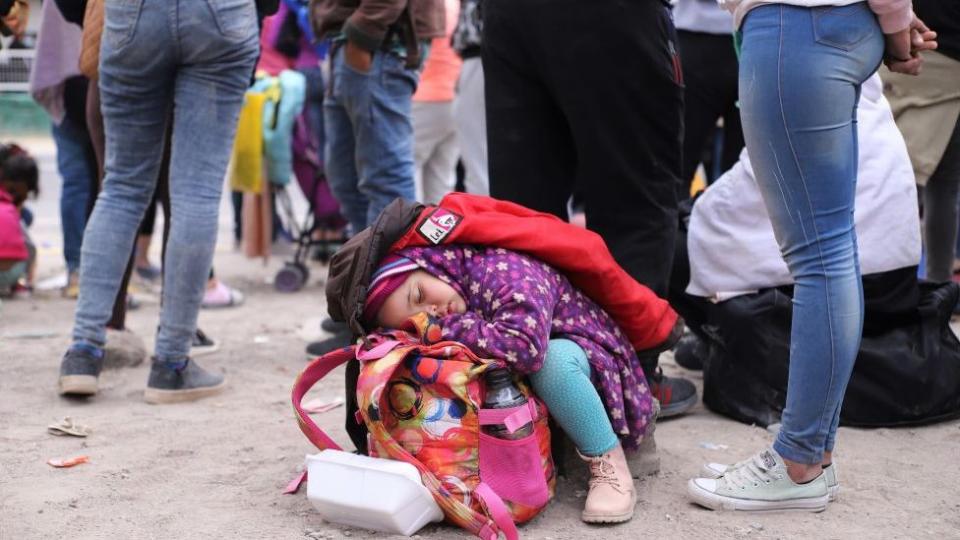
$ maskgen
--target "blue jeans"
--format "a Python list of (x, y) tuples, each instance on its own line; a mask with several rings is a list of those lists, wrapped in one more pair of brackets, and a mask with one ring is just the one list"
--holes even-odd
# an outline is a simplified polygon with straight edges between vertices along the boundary
[(378, 51), (374, 53), (370, 72), (362, 73), (345, 64), (343, 46), (337, 46), (332, 61), (332, 90), (324, 102), (325, 144), (325, 167), (330, 186), (354, 232), (359, 232), (372, 223), (384, 207), (397, 198), (413, 200), (415, 196), (414, 177), (413, 128), (411, 116), (411, 100), (418, 82), (418, 72), (404, 67), (405, 60), (393, 53)]
[(833, 449), (841, 404), (859, 347), (863, 323), (863, 296), (853, 215), (858, 160), (856, 111), (861, 85), (878, 67), (885, 47), (881, 29), (865, 2), (839, 7), (804, 8), (779, 4), (764, 5), (749, 12), (742, 26), (743, 40), (739, 84), (742, 122), (749, 156), (782, 254), (795, 281), (788, 390), (781, 430), (773, 446), (786, 459), (805, 464), (820, 463), (824, 452)]
[(173, 109), (173, 129), (169, 181), (172, 221), (164, 263), (163, 297), (155, 354), (160, 361), (179, 361), (187, 356), (212, 259), (217, 231), (219, 202), (240, 108), (258, 53), (258, 32), (254, 0), (108, 0), (105, 4), (105, 21), (101, 52), (99, 85), (106, 138), (105, 181), (83, 239), (79, 296), (73, 340), (103, 346), (106, 326), (144, 211), (151, 202), (159, 172), (168, 112)]
[(60, 212), (63, 240), (63, 253), (68, 273), (79, 271), (83, 234), (86, 223), (89, 198), (91, 194), (96, 166), (91, 160), (95, 159), (89, 135), (84, 128), (65, 116), (61, 124), (52, 126), (52, 133), (57, 149), (57, 167), (62, 180), (60, 203)]

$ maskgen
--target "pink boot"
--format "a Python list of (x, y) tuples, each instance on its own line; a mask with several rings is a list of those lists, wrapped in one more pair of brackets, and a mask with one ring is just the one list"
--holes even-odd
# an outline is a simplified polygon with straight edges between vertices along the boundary
[(603, 455), (595, 457), (580, 456), (589, 464), (591, 476), (589, 483), (589, 490), (580, 519), (588, 523), (620, 523), (632, 519), (636, 502), (636, 494), (631, 473), (622, 447), (618, 445)]

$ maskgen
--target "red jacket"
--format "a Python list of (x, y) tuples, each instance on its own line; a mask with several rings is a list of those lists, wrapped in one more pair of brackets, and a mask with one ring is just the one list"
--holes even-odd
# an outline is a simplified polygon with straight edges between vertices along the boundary
[(20, 212), (14, 204), (12, 196), (0, 187), (0, 260), (12, 260), (17, 261), (26, 260), (29, 256), (20, 225)]
[(668, 303), (631, 277), (616, 263), (601, 237), (593, 232), (567, 223), (554, 216), (534, 211), (516, 204), (487, 197), (452, 192), (441, 200), (438, 207), (428, 206), (422, 211), (412, 227), (391, 246), (390, 252), (407, 247), (457, 243), (496, 246), (528, 254), (553, 266), (608, 313), (625, 333), (637, 352), (666, 350), (676, 342), (682, 330), (682, 321)]

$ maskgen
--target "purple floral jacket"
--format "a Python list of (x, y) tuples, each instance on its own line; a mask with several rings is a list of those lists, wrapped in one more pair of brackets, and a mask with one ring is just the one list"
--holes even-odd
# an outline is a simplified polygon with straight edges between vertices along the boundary
[(519, 373), (537, 372), (543, 364), (548, 341), (554, 338), (564, 338), (575, 342), (584, 350), (591, 366), (592, 377), (615, 430), (626, 448), (635, 448), (642, 439), (653, 418), (652, 398), (634, 349), (612, 319), (599, 307), (552, 267), (526, 255), (498, 248), (458, 245), (408, 248), (398, 252), (456, 289), (467, 302), (467, 312), (440, 318), (444, 338), (465, 344), (480, 357), (504, 359)]

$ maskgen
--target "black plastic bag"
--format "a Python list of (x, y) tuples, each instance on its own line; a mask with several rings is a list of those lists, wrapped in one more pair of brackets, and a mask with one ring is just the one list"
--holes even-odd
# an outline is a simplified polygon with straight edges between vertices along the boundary
[[(872, 295), (866, 277), (865, 286), (867, 300), (864, 337), (841, 410), (840, 425), (873, 427), (924, 424), (960, 416), (960, 342), (949, 327), (950, 316), (960, 294), (960, 287), (954, 283), (919, 283), (911, 276), (912, 281), (898, 280), (918, 292), (912, 295), (889, 283), (876, 283)], [(788, 371), (791, 311), (790, 287), (734, 298), (714, 306), (701, 334), (706, 337), (709, 351), (704, 363), (704, 402), (711, 410), (743, 422), (764, 426), (779, 422), (785, 401)]]

